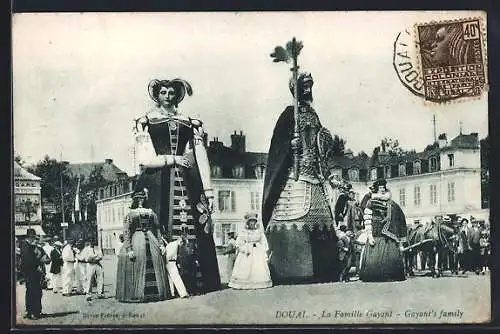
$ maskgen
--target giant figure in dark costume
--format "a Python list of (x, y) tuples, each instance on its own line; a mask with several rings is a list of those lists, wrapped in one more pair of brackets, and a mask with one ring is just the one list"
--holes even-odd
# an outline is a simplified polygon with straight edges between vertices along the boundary
[[(299, 112), (298, 116), (299, 138), (294, 138), (294, 107), (289, 105), (281, 115), (276, 124), (270, 146), (266, 171), (263, 199), (262, 216), (270, 251), (270, 265), (272, 278), (274, 283), (297, 282), (325, 282), (338, 280), (340, 267), (337, 257), (337, 237), (335, 231), (335, 223), (326, 196), (325, 186), (335, 182), (331, 176), (330, 169), (333, 165), (331, 148), (332, 136), (322, 125), (317, 114), (311, 105), (313, 80), (311, 75), (302, 73), (298, 78), (298, 96)], [(299, 178), (295, 181), (292, 169), (294, 147), (299, 151)], [(293, 81), (290, 82), (290, 91), (294, 92)]]
[(381, 282), (390, 281), (400, 281), (405, 280), (404, 264), (403, 260), (403, 246), (407, 239), (407, 229), (405, 216), (399, 205), (391, 199), (391, 194), (386, 185), (386, 181), (382, 179), (375, 182), (372, 189), (371, 198), (367, 200), (364, 216), (365, 229), (367, 233), (367, 242), (363, 248), (359, 278), (363, 281)]
[(177, 108), (186, 94), (191, 95), (192, 89), (189, 83), (181, 79), (153, 80), (149, 86), (149, 94), (158, 106), (137, 121), (137, 138), (143, 140), (141, 150), (144, 154), (140, 158), (144, 167), (135, 187), (139, 190), (145, 188), (149, 190), (148, 203), (158, 218), (162, 232), (169, 242), (180, 238), (183, 231), (187, 231), (187, 241), (179, 250), (178, 261), (182, 278), (188, 288), (190, 294), (206, 293), (220, 289), (220, 277), (216, 255), (211, 218), (213, 203), (213, 191), (210, 178), (210, 169), (204, 143), (204, 134), (201, 121), (181, 114)]

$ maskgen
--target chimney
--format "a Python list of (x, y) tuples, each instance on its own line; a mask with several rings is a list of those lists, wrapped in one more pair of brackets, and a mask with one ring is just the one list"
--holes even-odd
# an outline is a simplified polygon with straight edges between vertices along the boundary
[(241, 130), (239, 135), (236, 131), (231, 136), (231, 149), (240, 153), (245, 153), (246, 149), (245, 136)]
[(223, 147), (223, 143), (218, 140), (218, 137), (214, 137), (212, 141), (209, 144), (210, 149), (222, 149)]
[(447, 137), (445, 133), (443, 133), (439, 135), (438, 140), (438, 144), (440, 149), (445, 147), (447, 144)]
[(111, 159), (107, 158), (109, 159), (105, 159), (105, 163), (109, 165), (111, 165), (113, 163), (113, 159)]

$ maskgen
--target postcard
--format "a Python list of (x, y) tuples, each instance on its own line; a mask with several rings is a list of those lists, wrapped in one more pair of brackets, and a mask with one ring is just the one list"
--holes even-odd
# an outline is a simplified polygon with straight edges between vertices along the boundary
[(13, 128), (14, 132), (13, 229), (15, 327), (39, 325), (49, 327), (74, 326), (269, 325), (454, 324), (489, 323), (491, 317), (490, 240), (488, 142), (488, 71), (486, 13), (479, 11), (356, 11), (344, 12), (65, 13), (25, 13), (13, 15)]

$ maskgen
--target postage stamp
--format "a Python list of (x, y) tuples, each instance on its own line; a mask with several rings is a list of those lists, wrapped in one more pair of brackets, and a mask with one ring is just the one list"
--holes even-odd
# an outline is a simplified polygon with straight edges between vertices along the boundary
[(485, 39), (481, 19), (472, 18), (449, 21), (442, 21), (416, 25), (416, 32), (419, 59), (423, 78), (423, 84), (425, 99), (430, 101), (441, 102), (462, 98), (477, 97), (481, 95), (486, 86), (486, 74)]

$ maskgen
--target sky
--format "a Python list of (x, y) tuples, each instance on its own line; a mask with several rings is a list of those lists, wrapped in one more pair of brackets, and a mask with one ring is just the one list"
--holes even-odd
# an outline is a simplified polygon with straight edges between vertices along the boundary
[(294, 36), (305, 44), (298, 61), (301, 69), (312, 73), (314, 80), (314, 106), (324, 126), (347, 141), (347, 147), (356, 153), (362, 150), (370, 154), (383, 137), (397, 138), (404, 149), (422, 150), (433, 141), (432, 116), (436, 115), (437, 133), (448, 133), (448, 139), (458, 135), (461, 122), (463, 133), (477, 132), (482, 139), (488, 132), (487, 93), (480, 99), (443, 105), (424, 103), (423, 99), (412, 94), (400, 83), (392, 64), (394, 39), (401, 30), (414, 31), (414, 24), (442, 19), (480, 16), (480, 12), (271, 12), (265, 13), (63, 13), (13, 14), (13, 103), (14, 151), (30, 163), (41, 160), (46, 155), (74, 162), (102, 161), (109, 157), (123, 170), (133, 174), (132, 133), (133, 119), (145, 114), (154, 105), (147, 93), (149, 80), (183, 78), (192, 84), (194, 95), (186, 97), (179, 107), (182, 113), (202, 120), (210, 140), (216, 137), (230, 146), (230, 133), (244, 131), (248, 151), (267, 152), (275, 123), (280, 114), (293, 100), (288, 88), (290, 65), (283, 63), (273, 63), (270, 54), (276, 45), (284, 45)]

